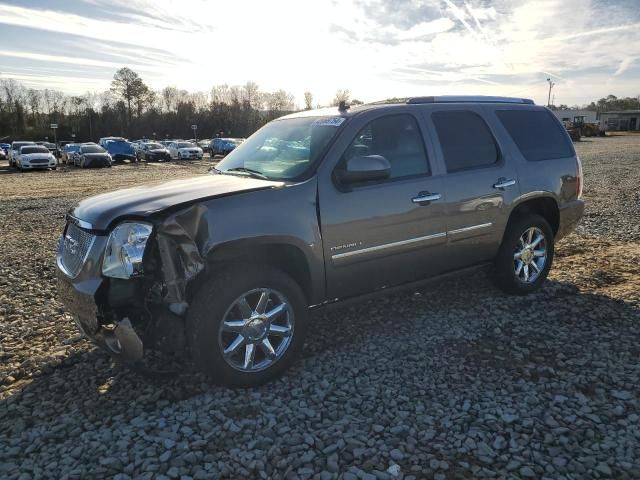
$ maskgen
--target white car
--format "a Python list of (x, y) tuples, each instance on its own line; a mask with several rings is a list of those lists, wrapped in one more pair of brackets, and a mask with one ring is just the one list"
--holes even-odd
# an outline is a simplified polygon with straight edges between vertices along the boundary
[(16, 159), (19, 154), (20, 148), (24, 146), (32, 145), (36, 145), (35, 142), (27, 141), (13, 141), (8, 153), (9, 163), (10, 167), (16, 166)]
[(181, 160), (194, 159), (201, 160), (203, 157), (203, 150), (199, 147), (189, 142), (173, 142), (166, 148), (168, 149), (172, 159), (177, 159)]
[(19, 152), (15, 158), (15, 164), (19, 171), (43, 168), (55, 170), (57, 167), (57, 160), (47, 147), (33, 144), (21, 147)]

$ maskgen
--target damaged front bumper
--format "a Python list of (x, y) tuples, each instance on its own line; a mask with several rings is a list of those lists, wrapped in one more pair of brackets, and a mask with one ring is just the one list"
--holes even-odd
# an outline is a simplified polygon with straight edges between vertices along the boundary
[[(128, 317), (116, 318), (107, 318), (99, 305), (99, 299), (106, 295), (107, 281), (101, 277), (99, 273), (106, 237), (96, 236), (86, 256), (87, 260), (77, 275), (70, 275), (62, 261), (62, 241), (57, 256), (57, 268), (58, 294), (67, 311), (71, 313), (78, 328), (83, 335), (93, 343), (106, 351), (117, 360), (126, 363), (134, 363), (142, 359), (143, 353), (143, 343)], [(98, 258), (100, 261), (91, 261)]]
[(125, 279), (105, 276), (102, 272), (104, 253), (108, 246), (108, 232), (91, 230), (91, 225), (69, 216), (69, 220), (59, 244), (57, 258), (57, 275), (59, 296), (67, 311), (72, 314), (81, 333), (116, 359), (126, 363), (136, 362), (142, 359), (145, 349), (155, 349), (178, 355), (185, 353), (184, 316), (188, 310), (187, 295), (187, 284), (205, 269), (205, 263), (193, 239), (196, 234), (203, 235), (207, 230), (206, 222), (201, 220), (202, 212), (197, 206), (179, 212), (154, 227), (155, 233), (146, 246), (143, 262), (144, 274)]

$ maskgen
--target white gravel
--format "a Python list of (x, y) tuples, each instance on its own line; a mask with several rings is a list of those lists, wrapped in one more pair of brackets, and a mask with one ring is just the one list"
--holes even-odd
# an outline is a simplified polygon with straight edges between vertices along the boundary
[(302, 360), (280, 380), (255, 390), (233, 390), (207, 385), (199, 375), (188, 373), (169, 379), (150, 379), (112, 364), (107, 356), (82, 339), (56, 299), (53, 257), (65, 210), (79, 198), (106, 188), (204, 172), (206, 163), (116, 167), (110, 170), (9, 174), (0, 166), (0, 478), (157, 478), (390, 479), (537, 478), (560, 479), (595, 478), (640, 479), (640, 221), (640, 137), (615, 137), (580, 142), (577, 147), (584, 163), (588, 214), (578, 233), (560, 242), (552, 278), (541, 292), (527, 297), (509, 297), (496, 290), (484, 275), (444, 282), (424, 290), (392, 296), (317, 316)]

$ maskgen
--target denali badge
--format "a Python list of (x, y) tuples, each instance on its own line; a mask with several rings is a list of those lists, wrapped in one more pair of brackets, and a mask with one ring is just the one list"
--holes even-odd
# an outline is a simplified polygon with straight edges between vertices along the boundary
[(353, 242), (346, 244), (339, 245), (331, 247), (330, 250), (333, 252), (341, 250), (355, 247), (363, 245), (362, 244), (361, 240), (357, 242)]

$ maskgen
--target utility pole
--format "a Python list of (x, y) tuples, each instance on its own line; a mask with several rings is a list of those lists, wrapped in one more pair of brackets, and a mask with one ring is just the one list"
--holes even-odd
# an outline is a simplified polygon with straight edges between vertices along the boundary
[(87, 111), (88, 115), (89, 127), (89, 141), (92, 141), (93, 137), (92, 136), (92, 128), (91, 109), (88, 109)]
[(547, 107), (550, 107), (551, 105), (551, 93), (552, 89), (555, 85), (555, 81), (554, 83), (550, 78), (547, 78), (547, 81), (549, 85), (548, 98), (548, 102)]

